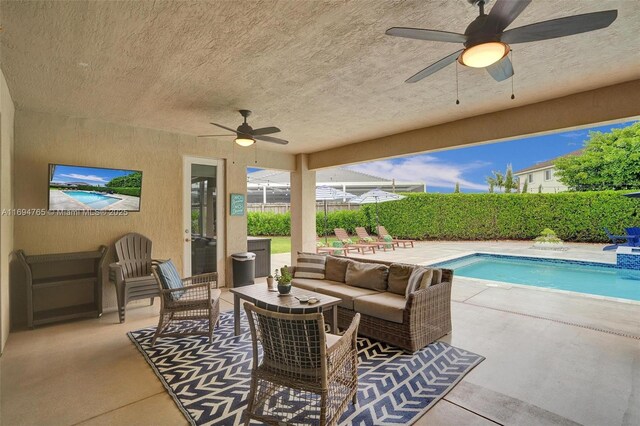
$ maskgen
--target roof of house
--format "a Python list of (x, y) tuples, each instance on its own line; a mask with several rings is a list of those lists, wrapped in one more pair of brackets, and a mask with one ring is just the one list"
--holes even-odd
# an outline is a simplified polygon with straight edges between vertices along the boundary
[[(349, 182), (353, 183), (360, 182), (389, 182), (393, 180), (392, 178), (386, 178), (372, 175), (356, 171), (346, 168), (333, 168), (329, 169), (321, 169), (316, 172), (316, 181), (319, 183), (327, 183), (334, 182), (338, 183)], [(248, 183), (258, 184), (265, 183), (275, 183), (288, 184), (290, 181), (290, 174), (288, 171), (266, 170), (262, 170), (248, 174)], [(403, 182), (397, 182), (398, 185)]]
[(546, 168), (553, 167), (555, 163), (559, 158), (563, 158), (571, 156), (578, 156), (582, 154), (585, 148), (582, 148), (577, 150), (555, 158), (546, 161), (540, 162), (532, 166), (512, 172), (517, 175), (532, 171)]

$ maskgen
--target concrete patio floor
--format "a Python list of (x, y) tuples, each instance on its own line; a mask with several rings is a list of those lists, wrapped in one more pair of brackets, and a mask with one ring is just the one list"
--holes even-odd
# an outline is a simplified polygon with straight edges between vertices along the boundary
[[(488, 286), (486, 282), (455, 277), (452, 298), (453, 333), (441, 340), (485, 356), (486, 360), (467, 375), (457, 386), (418, 421), (416, 425), (552, 424), (640, 425), (640, 339), (630, 336), (640, 336), (640, 305), (512, 286)], [(99, 319), (73, 322), (12, 333), (0, 362), (0, 423), (4, 425), (45, 425), (95, 424), (174, 425), (187, 423), (156, 377), (126, 335), (127, 331), (157, 324), (158, 303), (154, 306), (131, 307), (124, 324), (119, 324), (115, 311)], [(614, 262), (614, 254), (601, 251), (602, 246), (572, 244), (566, 252), (547, 252), (530, 249), (530, 242), (422, 242), (416, 248), (376, 254), (375, 258), (420, 263), (428, 263), (476, 251), (555, 257)], [(273, 269), (290, 261), (290, 255), (273, 255)], [(232, 310), (232, 296), (225, 290), (221, 309)]]

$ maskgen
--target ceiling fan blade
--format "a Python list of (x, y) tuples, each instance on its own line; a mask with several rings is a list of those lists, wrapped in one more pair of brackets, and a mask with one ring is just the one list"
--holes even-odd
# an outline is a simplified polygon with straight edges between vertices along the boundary
[(464, 49), (461, 49), (451, 54), (432, 64), (426, 68), (420, 71), (405, 81), (407, 83), (415, 83), (453, 63), (456, 61), (460, 54)]
[(508, 56), (505, 56), (503, 59), (491, 65), (486, 68), (487, 72), (497, 81), (500, 82), (509, 78), (513, 76), (514, 72), (512, 64)]
[(237, 130), (224, 126), (223, 125), (211, 122), (210, 124), (212, 124), (216, 126), (232, 132), (235, 134), (236, 132), (237, 134)]
[(270, 134), (277, 133), (281, 131), (279, 128), (275, 127), (266, 127), (262, 128), (254, 129), (252, 133), (254, 135), (265, 135)]
[(577, 34), (596, 30), (608, 27), (617, 17), (617, 10), (608, 10), (606, 11), (596, 12), (566, 17), (532, 24), (512, 29), (504, 32), (501, 36), (501, 41), (508, 44), (545, 40)]
[(254, 139), (278, 144), (285, 145), (289, 143), (288, 141), (282, 139), (269, 136), (255, 135), (254, 134)]
[(236, 136), (236, 134), (210, 134), (208, 135), (199, 135), (196, 137), (217, 137), (232, 136)]
[(413, 28), (401, 27), (391, 27), (384, 33), (391, 36), (408, 38), (421, 40), (434, 41), (459, 43), (463, 43), (467, 40), (467, 36), (463, 34), (434, 30)]
[(531, 0), (497, 0), (488, 15), (488, 23), (495, 25), (495, 31), (498, 35), (513, 22), (524, 10), (531, 2)]

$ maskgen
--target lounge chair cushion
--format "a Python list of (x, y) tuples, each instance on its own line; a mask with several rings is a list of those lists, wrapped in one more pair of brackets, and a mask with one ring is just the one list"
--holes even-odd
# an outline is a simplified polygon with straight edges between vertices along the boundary
[(430, 284), (433, 276), (433, 269), (418, 266), (414, 268), (414, 269), (409, 279), (405, 294), (405, 297), (408, 298), (410, 294), (420, 289), (421, 289), (423, 282)]
[(347, 309), (354, 310), (354, 300), (360, 297), (378, 293), (377, 291), (373, 290), (350, 286), (345, 284), (326, 284), (326, 285), (318, 287), (313, 291), (331, 296), (337, 297), (341, 299), (339, 306)]
[(325, 279), (339, 282), (344, 283), (345, 281), (347, 267), (350, 261), (350, 260), (330, 256), (326, 258)]
[(325, 262), (327, 256), (319, 254), (298, 252), (295, 274), (294, 275), (295, 278), (300, 278), (325, 279)]
[(354, 302), (354, 310), (359, 313), (375, 317), (381, 319), (397, 323), (403, 323), (404, 309), (406, 305), (406, 301), (405, 296), (387, 292), (359, 297)]
[(386, 291), (389, 269), (386, 265), (374, 263), (365, 263), (352, 261), (348, 264), (345, 277), (345, 281), (347, 285), (379, 291)]
[[(157, 269), (158, 275), (163, 289), (172, 289), (183, 288), (184, 286), (183, 282), (173, 262), (170, 259), (157, 265)], [(179, 291), (175, 291), (170, 293), (170, 299), (177, 301), (181, 297), (184, 292)]]
[(394, 263), (389, 266), (388, 285), (388, 291), (397, 294), (401, 295), (405, 295), (409, 279), (412, 273), (416, 266)]
[(345, 284), (343, 283), (329, 280), (325, 279), (326, 280), (321, 280), (302, 278), (293, 278), (291, 284), (296, 287), (312, 291), (316, 291), (316, 289), (321, 287), (334, 285), (337, 284)]

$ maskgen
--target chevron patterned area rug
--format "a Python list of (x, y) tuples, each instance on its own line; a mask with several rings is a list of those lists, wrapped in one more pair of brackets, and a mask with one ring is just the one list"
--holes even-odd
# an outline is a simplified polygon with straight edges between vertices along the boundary
[[(220, 327), (216, 329), (213, 344), (209, 344), (207, 337), (160, 338), (152, 348), (151, 339), (156, 327), (151, 327), (128, 333), (130, 338), (145, 358), (187, 419), (192, 425), (233, 425), (242, 424), (241, 418), (249, 390), (252, 357), (251, 340), (247, 322), (243, 320), (242, 335), (233, 336), (233, 315), (229, 312), (221, 314)], [(410, 425), (450, 391), (464, 376), (483, 360), (482, 356), (456, 348), (442, 342), (436, 342), (412, 355), (389, 345), (365, 338), (358, 338), (359, 362), (358, 407), (351, 405), (341, 418), (340, 425)]]

